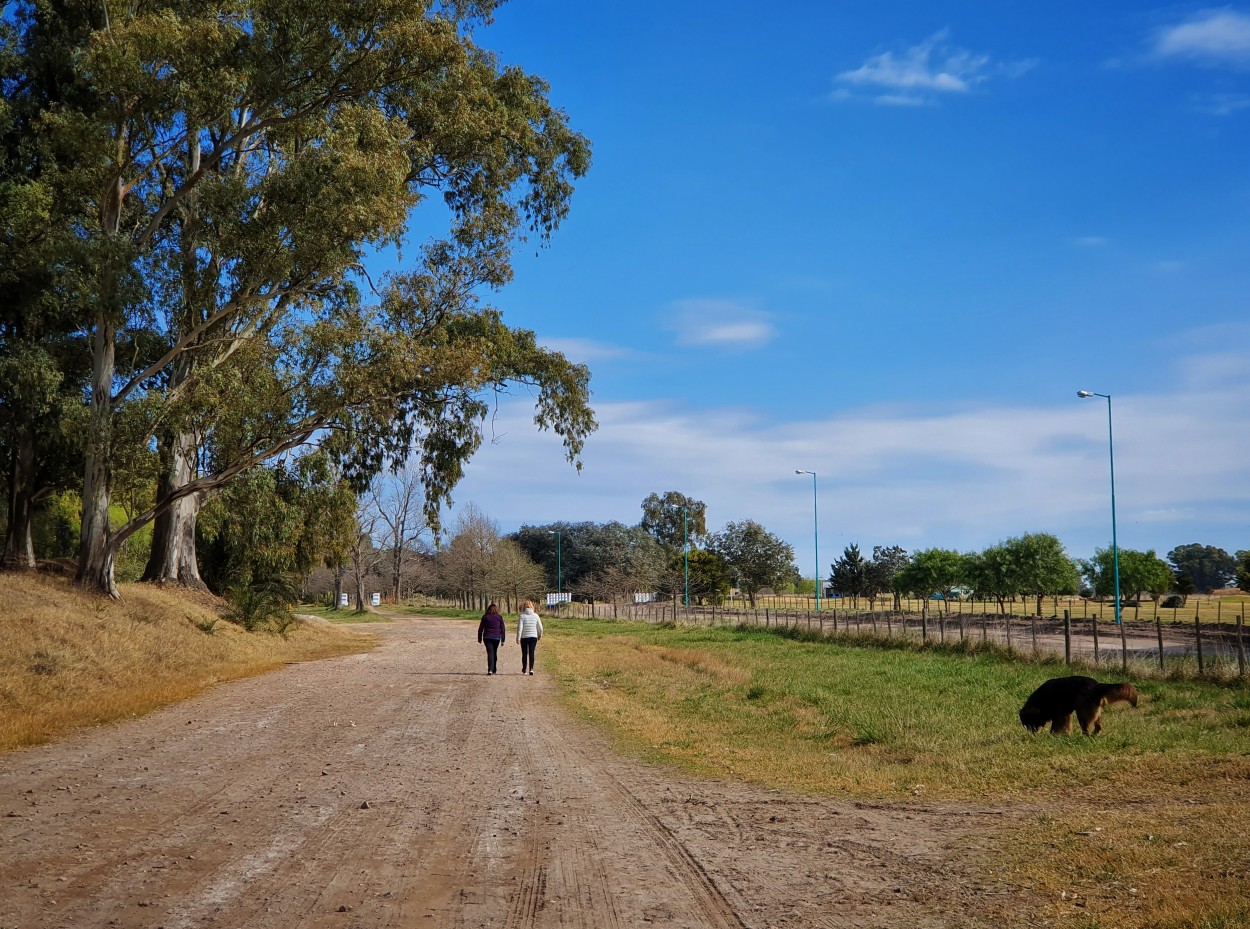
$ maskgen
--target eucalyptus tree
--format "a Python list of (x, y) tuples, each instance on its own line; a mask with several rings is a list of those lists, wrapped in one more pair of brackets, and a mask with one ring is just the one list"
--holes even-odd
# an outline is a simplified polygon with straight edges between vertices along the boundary
[(667, 491), (662, 495), (651, 492), (642, 504), (643, 517), (640, 524), (643, 529), (651, 534), (662, 544), (671, 549), (681, 549), (686, 542), (695, 543), (707, 534), (706, 521), (706, 503), (676, 491)]
[(657, 540), (640, 526), (629, 526), (617, 521), (598, 523), (586, 521), (574, 523), (561, 522), (537, 526), (524, 525), (511, 536), (531, 558), (544, 567), (550, 589), (554, 590), (558, 579), (565, 592), (581, 592), (582, 584), (614, 567), (620, 568), (631, 577), (654, 584), (662, 576), (667, 553)]
[[(588, 167), (589, 146), (549, 101), (544, 81), (499, 62), (475, 43), (475, 29), (489, 23), (495, 0), (439, 3), (414, 0), (160, 0), (139, 6), (114, 0), (74, 8), (21, 0), (6, 7), (10, 56), (59, 69), (63, 99), (54, 116), (24, 129), (32, 144), (59, 155), (51, 189), (80, 248), (90, 365), (79, 580), (115, 594), (111, 564), (121, 542), (145, 523), (161, 518), (150, 578), (196, 584), (192, 529), (202, 497), (266, 460), (334, 433), (331, 446), (360, 490), (389, 457), (416, 446), (427, 483), (426, 513), (434, 515), (480, 440), (481, 392), (520, 379), (539, 388), (537, 424), (561, 433), (571, 459), (592, 427), (584, 369), (535, 346), (531, 334), (508, 330), (474, 295), (510, 280), (510, 247), (527, 231), (545, 240), (567, 212), (573, 181)], [(450, 221), (445, 238), (426, 251), (422, 268), (393, 283), (379, 308), (361, 305), (358, 266), (365, 248), (402, 240), (412, 211), (434, 193)], [(108, 524), (113, 465), (119, 444), (136, 436), (161, 450), (161, 484), (154, 505), (116, 529)], [(149, 364), (120, 363), (128, 342), (160, 345)]]

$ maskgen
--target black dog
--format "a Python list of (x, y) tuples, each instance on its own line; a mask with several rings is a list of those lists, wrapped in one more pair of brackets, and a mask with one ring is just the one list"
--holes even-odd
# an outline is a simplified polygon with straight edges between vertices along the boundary
[(1139, 693), (1131, 683), (1101, 683), (1092, 678), (1081, 676), (1070, 676), (1048, 680), (1033, 692), (1019, 712), (1020, 721), (1029, 731), (1035, 733), (1050, 723), (1052, 734), (1069, 733), (1071, 726), (1071, 713), (1076, 712), (1083, 733), (1095, 736), (1101, 729), (1100, 720), (1103, 706), (1117, 702), (1127, 702), (1136, 707)]

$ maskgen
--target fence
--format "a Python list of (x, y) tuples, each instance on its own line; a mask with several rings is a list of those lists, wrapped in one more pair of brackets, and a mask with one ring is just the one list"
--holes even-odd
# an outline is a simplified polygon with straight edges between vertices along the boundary
[(1074, 616), (1071, 609), (1063, 609), (1062, 615), (1021, 617), (984, 611), (865, 611), (839, 607), (817, 611), (682, 606), (678, 603), (567, 603), (545, 612), (557, 617), (618, 619), (714, 626), (752, 625), (768, 628), (803, 629), (829, 637), (870, 636), (938, 644), (993, 644), (1011, 655), (1062, 656), (1067, 664), (1117, 665), (1127, 671), (1130, 658), (1142, 672), (1156, 667), (1160, 674), (1196, 672), (1199, 676), (1235, 676), (1246, 679), (1245, 602), (1230, 622), (1208, 622), (1195, 612), (1192, 622), (1163, 618), (1170, 610), (1159, 611), (1152, 620), (1131, 620), (1123, 613), (1120, 625), (1096, 612), (1091, 616)]

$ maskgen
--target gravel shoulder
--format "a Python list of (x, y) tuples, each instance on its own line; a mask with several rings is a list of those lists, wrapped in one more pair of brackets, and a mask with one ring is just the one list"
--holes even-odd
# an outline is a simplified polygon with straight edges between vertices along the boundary
[(1017, 814), (994, 808), (892, 806), (793, 795), (725, 781), (698, 780), (615, 756), (600, 736), (559, 709), (555, 684), (542, 674), (521, 677), (515, 644), (502, 649), (499, 675), (489, 677), (470, 623), (435, 619), (404, 619), (368, 629), (382, 640), (374, 652), (284, 668), (279, 672), (218, 687), (198, 698), (122, 724), (82, 731), (56, 744), (0, 755), (0, 927), (308, 929), (319, 927), (910, 927), (1004, 925), (1022, 917), (1026, 893), (972, 869), (982, 843)]

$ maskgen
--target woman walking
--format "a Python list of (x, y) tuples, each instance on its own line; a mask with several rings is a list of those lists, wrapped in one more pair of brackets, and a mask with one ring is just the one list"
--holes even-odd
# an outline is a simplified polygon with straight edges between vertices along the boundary
[(488, 674), (492, 675), (497, 673), (497, 655), (499, 647), (506, 639), (505, 622), (495, 603), (490, 603), (479, 624), (477, 635), (478, 641), (485, 644), (487, 654)]
[(536, 645), (543, 632), (541, 620), (536, 612), (532, 601), (526, 600), (522, 602), (522, 610), (519, 616), (517, 631), (517, 639), (521, 648), (522, 660), (522, 673), (534, 674)]

